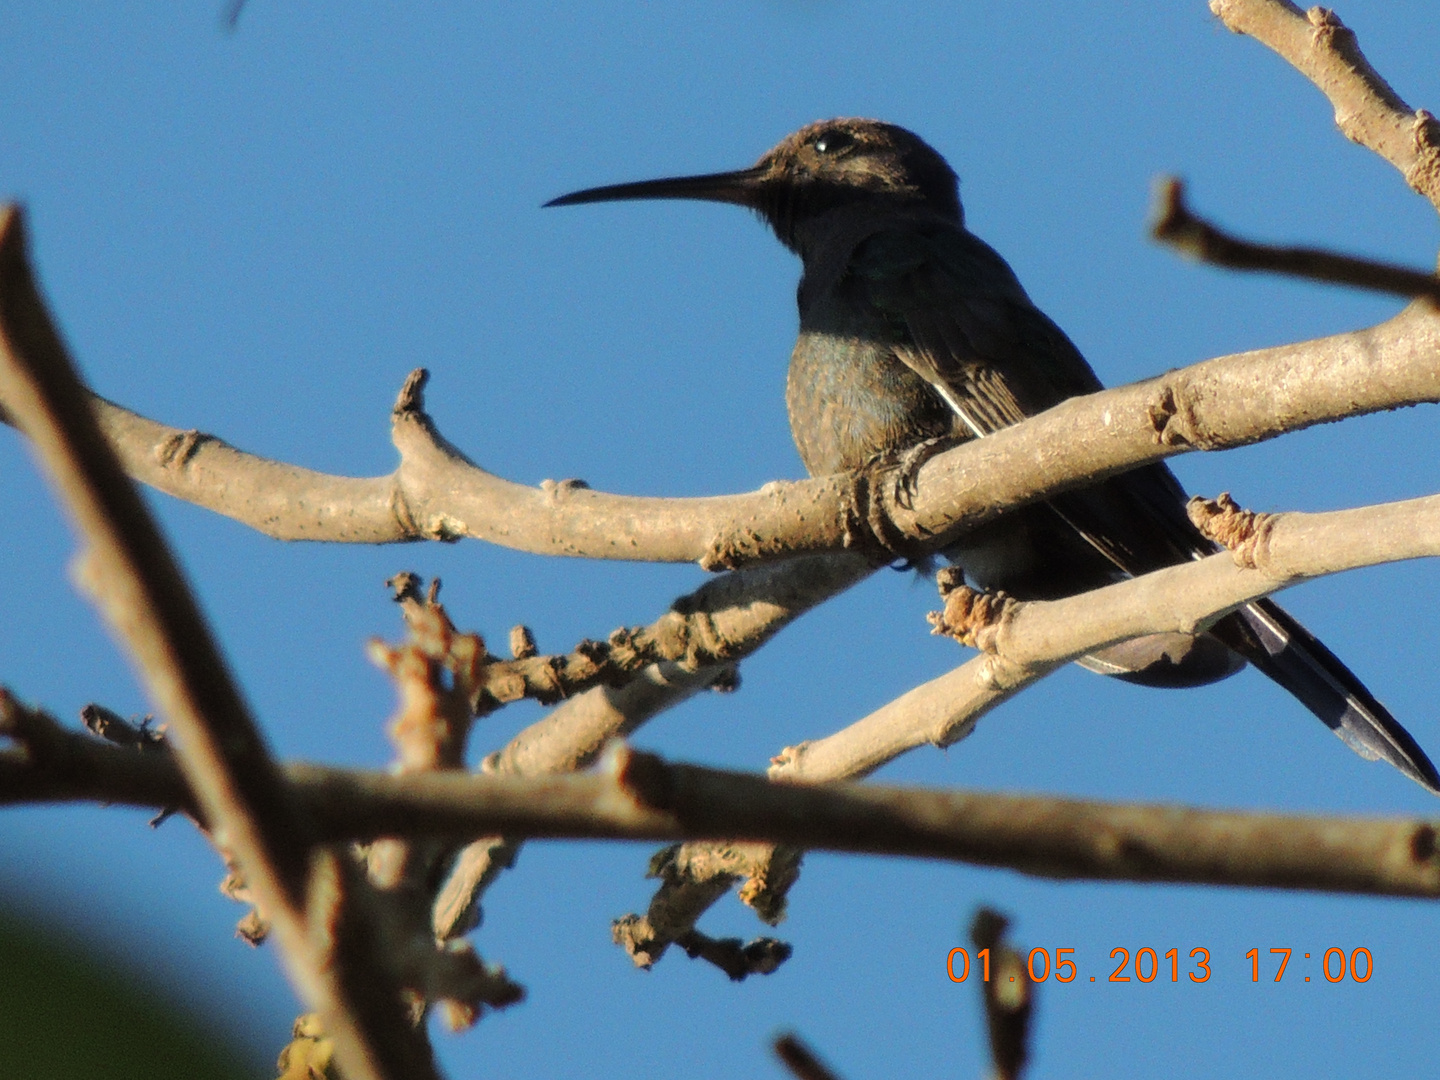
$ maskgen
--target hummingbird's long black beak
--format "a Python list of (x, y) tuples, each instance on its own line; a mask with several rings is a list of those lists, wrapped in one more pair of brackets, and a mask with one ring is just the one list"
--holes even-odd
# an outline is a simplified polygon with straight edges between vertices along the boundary
[(561, 196), (543, 204), (550, 207), (609, 201), (680, 199), (712, 201), (754, 207), (762, 187), (762, 182), (770, 170), (760, 166), (744, 170), (684, 177), (668, 178), (590, 188)]

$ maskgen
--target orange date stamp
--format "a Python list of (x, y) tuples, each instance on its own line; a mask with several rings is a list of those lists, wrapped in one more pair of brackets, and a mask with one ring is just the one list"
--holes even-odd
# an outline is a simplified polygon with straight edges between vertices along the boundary
[[(1030, 982), (1042, 983), (1051, 979), (1064, 984), (1078, 981), (1121, 983), (1185, 982), (1204, 983), (1212, 978), (1212, 960), (1209, 948), (1196, 947), (1183, 954), (1178, 946), (1162, 952), (1148, 946), (1133, 950), (1120, 946), (1110, 950), (1109, 959), (1097, 973), (1083, 977), (1075, 948), (1036, 948), (1029, 950), (1026, 969)], [(1262, 964), (1262, 952), (1257, 946), (1244, 954), (1251, 982), (1259, 982), (1273, 970), (1273, 982), (1280, 983), (1289, 969), (1291, 981), (1323, 981), (1334, 984), (1348, 981), (1368, 983), (1375, 969), (1370, 949), (1360, 946), (1348, 952), (1335, 946), (1314, 954), (1289, 948), (1270, 948)], [(990, 982), (990, 949), (980, 949), (972, 956), (964, 947), (951, 948), (946, 960), (946, 973), (952, 982), (963, 983), (973, 974), (986, 982)], [(1243, 976), (1245, 967), (1235, 967)], [(1292, 956), (1298, 961), (1292, 969)]]

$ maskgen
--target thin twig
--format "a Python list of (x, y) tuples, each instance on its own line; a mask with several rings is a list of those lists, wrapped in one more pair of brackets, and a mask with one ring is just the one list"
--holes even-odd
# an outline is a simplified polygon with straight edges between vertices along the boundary
[(1151, 236), (1198, 261), (1233, 269), (1279, 273), (1307, 279), (1344, 285), (1406, 297), (1426, 297), (1440, 303), (1440, 279), (1430, 273), (1312, 248), (1264, 245), (1240, 239), (1227, 233), (1193, 213), (1186, 202), (1183, 182), (1168, 176), (1157, 182)]
[(276, 929), (292, 976), (304, 997), (321, 1013), (350, 1080), (436, 1076), (427, 1043), (407, 1024), (397, 998), (373, 972), (361, 974), (348, 963), (323, 964), (308, 939), (304, 904), (310, 857), (311, 826), (269, 755), (187, 585), (157, 527), (96, 424), (88, 399), (31, 276), (21, 213), (13, 207), (0, 212), (0, 382), (7, 410), (27, 437), (87, 546), (81, 570), (85, 583), (129, 651), (161, 714), (171, 723), (177, 760), (221, 847), (232, 852)]
[(977, 950), (988, 950), (989, 959), (985, 966), (990, 976), (980, 982), (980, 987), (995, 1080), (1019, 1080), (1027, 1061), (1035, 991), (1025, 959), (1018, 949), (1004, 938), (1010, 919), (991, 908), (983, 907), (976, 911), (971, 927), (971, 940)]
[(793, 1033), (785, 1033), (774, 1039), (773, 1048), (776, 1055), (797, 1080), (838, 1080), (838, 1076), (820, 1061), (810, 1048)]
[[(397, 753), (391, 769), (400, 776), (463, 769), (468, 736), (475, 719), (523, 696), (547, 697), (570, 678), (593, 675), (599, 647), (578, 650), (574, 656), (502, 661), (490, 654), (479, 634), (459, 632), (438, 599), (440, 581), (434, 578), (422, 596), (419, 576), (404, 572), (387, 583), (395, 590), (407, 627), (407, 640), (396, 646), (371, 641), (370, 656), (390, 673), (397, 690), (397, 707), (387, 729)], [(509, 979), (502, 967), (485, 963), (469, 942), (437, 942), (431, 931), (435, 885), (453, 857), (453, 845), (442, 839), (386, 836), (366, 844), (364, 859), (368, 880), (375, 888), (375, 929), (392, 945), (403, 991), (417, 1012), (436, 1009), (453, 1032), (473, 1026), (487, 1008), (505, 1008), (523, 999), (524, 989)]]
[(238, 27), (238, 22), (247, 0), (227, 0), (221, 14), (221, 25), (228, 32), (233, 33)]
[[(761, 566), (721, 575), (679, 600), (647, 630), (655, 636), (670, 634), (701, 641), (723, 642), (726, 663), (691, 667), (676, 663), (655, 664), (620, 690), (600, 686), (570, 700), (515, 736), (503, 749), (485, 760), (487, 771), (530, 776), (575, 771), (593, 763), (610, 740), (631, 734), (651, 718), (709, 686), (734, 684), (731, 665), (756, 651), (795, 618), (860, 581), (874, 569), (863, 558), (846, 554), (798, 558), (783, 564)], [(443, 941), (465, 933), (473, 921), (480, 896), (517, 856), (520, 842), (492, 835), (472, 843), (456, 857), (454, 868), (437, 898), (434, 915), (434, 934)]]

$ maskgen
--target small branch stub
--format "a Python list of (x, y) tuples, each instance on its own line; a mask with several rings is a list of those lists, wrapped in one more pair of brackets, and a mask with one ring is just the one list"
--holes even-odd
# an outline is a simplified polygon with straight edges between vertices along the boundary
[(945, 605), (943, 611), (930, 613), (927, 617), (933, 628), (931, 633), (951, 637), (963, 644), (987, 653), (996, 653), (998, 637), (1005, 623), (1014, 614), (1019, 602), (1002, 592), (981, 592), (964, 585), (962, 570), (952, 567), (940, 571), (937, 575), (937, 583)]
[(1203, 535), (1230, 550), (1237, 565), (1246, 569), (1261, 569), (1268, 560), (1269, 540), (1280, 515), (1247, 510), (1240, 507), (1228, 492), (1222, 492), (1216, 500), (1210, 500), (1197, 496), (1190, 499), (1187, 505), (1187, 512), (1191, 521)]
[(533, 633), (528, 626), (518, 625), (510, 630), (510, 646), (512, 657), (517, 660), (527, 659), (538, 655), (538, 646)]
[(738, 938), (714, 938), (693, 929), (676, 937), (675, 943), (692, 959), (703, 959), (722, 970), (733, 982), (739, 982), (753, 974), (770, 974), (790, 958), (793, 950), (788, 943), (769, 937), (758, 937), (745, 944)]

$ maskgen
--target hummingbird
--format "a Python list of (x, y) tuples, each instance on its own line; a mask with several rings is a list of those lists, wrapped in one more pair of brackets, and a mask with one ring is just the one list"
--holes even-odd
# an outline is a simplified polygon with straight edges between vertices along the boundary
[[(858, 469), (881, 458), (912, 462), (939, 447), (986, 436), (1071, 398), (1104, 389), (1084, 357), (1058, 326), (1035, 306), (1002, 256), (966, 228), (955, 172), (938, 152), (902, 126), (850, 117), (813, 123), (786, 137), (749, 169), (602, 186), (560, 196), (546, 207), (626, 200), (689, 199), (735, 204), (756, 212), (804, 265), (797, 293), (800, 326), (787, 377), (786, 401), (791, 430), (804, 465), (812, 476)], [(1038, 601), (1065, 597), (1219, 551), (1188, 519), (1184, 489), (1168, 467), (1157, 462), (1006, 514), (962, 536), (943, 552), (975, 587)], [(1097, 651), (1078, 662), (1089, 669), (1143, 685), (1180, 688), (1218, 681), (1251, 664), (1294, 696), (1358, 754), (1368, 760), (1383, 759), (1432, 792), (1440, 795), (1440, 775), (1412, 736), (1328, 648), (1268, 597), (1244, 605), (1199, 634), (1157, 634)]]

